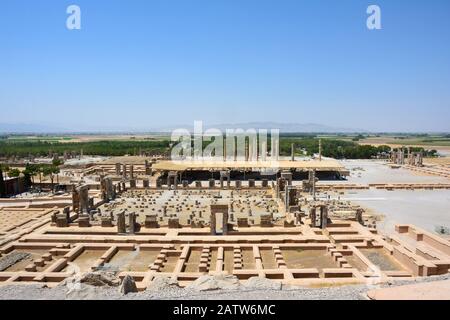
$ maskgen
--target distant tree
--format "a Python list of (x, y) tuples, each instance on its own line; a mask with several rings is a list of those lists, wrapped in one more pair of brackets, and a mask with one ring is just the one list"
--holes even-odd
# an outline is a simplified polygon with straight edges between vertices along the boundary
[(58, 167), (63, 164), (63, 161), (61, 159), (57, 158), (56, 158), (52, 160), (52, 165), (56, 167)]
[(53, 188), (55, 175), (59, 174), (60, 170), (57, 166), (51, 165), (47, 165), (49, 166), (43, 166), (42, 169), (42, 174), (45, 176), (49, 176), (51, 180), (52, 190)]
[(8, 176), (11, 177), (19, 177), (20, 173), (21, 173), (19, 169), (13, 168), (14, 169), (10, 169), (8, 172)]
[(24, 175), (29, 177), (29, 178), (34, 185), (34, 178), (37, 173), (38, 175), (39, 170), (39, 166), (35, 164), (27, 164), (25, 169), (24, 171)]

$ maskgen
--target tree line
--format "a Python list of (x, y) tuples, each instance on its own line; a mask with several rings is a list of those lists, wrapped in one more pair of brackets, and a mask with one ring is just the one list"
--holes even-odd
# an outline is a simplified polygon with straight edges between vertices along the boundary
[[(139, 154), (144, 151), (147, 154), (169, 154), (172, 144), (171, 140), (168, 139), (164, 140), (155, 140), (145, 141), (139, 140), (133, 141), (113, 140), (82, 142), (72, 142), (64, 143), (60, 142), (36, 141), (0, 141), (0, 157), (9, 157), (14, 156), (18, 157), (37, 156), (46, 156), (56, 154), (61, 156), (66, 152), (70, 152), (78, 154), (82, 151), (84, 155), (117, 156)], [(323, 156), (339, 159), (370, 159), (391, 151), (391, 147), (384, 145), (379, 146), (365, 145), (360, 145), (356, 142), (336, 139), (321, 139)], [(307, 155), (317, 154), (319, 151), (319, 138), (312, 136), (301, 135), (297, 136), (280, 136), (280, 155), (287, 156), (291, 154), (291, 144), (294, 143), (296, 155), (300, 155), (304, 153)], [(436, 150), (426, 150), (423, 148), (410, 148), (414, 152), (422, 151), (425, 156), (436, 156)], [(268, 142), (268, 148), (270, 148), (270, 136)], [(211, 142), (204, 142), (205, 146)]]

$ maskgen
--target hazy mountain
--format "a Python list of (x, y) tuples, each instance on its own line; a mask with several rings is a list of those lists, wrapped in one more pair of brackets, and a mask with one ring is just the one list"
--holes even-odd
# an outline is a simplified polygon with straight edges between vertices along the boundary
[[(0, 133), (24, 134), (29, 133), (41, 134), (48, 133), (132, 133), (155, 132), (170, 132), (178, 128), (184, 128), (193, 131), (193, 124), (183, 125), (178, 125), (159, 127), (150, 127), (146, 128), (140, 127), (130, 127), (125, 125), (120, 127), (116, 126), (97, 126), (94, 128), (87, 126), (68, 126), (62, 127), (49, 124), (16, 124), (0, 123)], [(203, 124), (203, 130), (211, 128), (216, 128), (224, 131), (227, 129), (236, 129), (240, 128), (245, 130), (250, 129), (280, 129), (280, 132), (285, 133), (344, 133), (365, 132), (365, 130), (359, 129), (340, 127), (335, 127), (318, 124), (308, 123), (304, 124), (294, 123), (258, 122), (249, 122), (247, 123), (233, 123), (215, 124), (211, 125), (207, 124)]]
[[(203, 129), (216, 128), (225, 131), (225, 129), (235, 129), (239, 128), (244, 130), (251, 129), (279, 129), (283, 133), (346, 133), (365, 132), (366, 130), (352, 128), (336, 127), (329, 126), (318, 124), (308, 123), (304, 124), (294, 123), (259, 122), (249, 122), (247, 123), (237, 123), (233, 124), (229, 123), (210, 125), (204, 123)], [(184, 128), (193, 131), (193, 124), (188, 125), (170, 126), (154, 128), (154, 131), (165, 132), (169, 132), (177, 128)]]
[(66, 131), (62, 128), (55, 127), (50, 125), (28, 124), (18, 124), (0, 123), (0, 133), (13, 133), (17, 134), (22, 133), (43, 133), (64, 132)]

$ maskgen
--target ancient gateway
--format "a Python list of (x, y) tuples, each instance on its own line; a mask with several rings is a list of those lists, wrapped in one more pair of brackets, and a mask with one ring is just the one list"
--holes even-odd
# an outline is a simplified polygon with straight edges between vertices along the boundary
[[(289, 284), (326, 285), (376, 282), (444, 274), (450, 269), (450, 245), (448, 241), (436, 235), (412, 225), (398, 225), (394, 234), (383, 236), (377, 230), (373, 218), (358, 205), (329, 196), (345, 188), (364, 188), (356, 185), (337, 185), (316, 184), (323, 177), (338, 179), (348, 175), (348, 170), (335, 160), (318, 158), (306, 161), (280, 160), (276, 169), (265, 162), (242, 161), (205, 163), (188, 162), (180, 163), (143, 157), (134, 157), (132, 162), (102, 163), (72, 170), (71, 182), (66, 184), (66, 193), (31, 199), (23, 198), (2, 200), (0, 207), (0, 284), (23, 283), (45, 283), (49, 286), (54, 286), (75, 274), (81, 274), (96, 270), (117, 270), (121, 278), (132, 276), (139, 290), (144, 290), (157, 275), (164, 275), (178, 281), (183, 287), (204, 274), (232, 274), (242, 281), (258, 276)], [(392, 163), (420, 168), (422, 159), (420, 154), (394, 153)]]

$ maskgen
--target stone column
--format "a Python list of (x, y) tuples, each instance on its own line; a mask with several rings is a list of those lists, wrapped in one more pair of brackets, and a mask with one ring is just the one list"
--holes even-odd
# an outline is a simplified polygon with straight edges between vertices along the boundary
[(262, 179), (262, 186), (263, 188), (267, 188), (268, 186), (268, 179)]
[(147, 179), (143, 179), (143, 187), (145, 188), (149, 188), (149, 180)]
[(88, 190), (89, 190), (88, 186), (82, 186), (78, 188), (79, 200), (79, 212), (82, 213), (88, 213), (89, 211), (90, 206), (89, 205), (89, 201)]
[(355, 219), (359, 224), (364, 225), (363, 214), (363, 209), (361, 208), (357, 208), (356, 211)]
[(148, 161), (149, 160), (145, 160), (145, 173), (146, 175), (150, 175), (152, 174), (152, 170), (151, 166)]
[(72, 188), (72, 207), (74, 212), (79, 212), (80, 206), (79, 208), (80, 202), (80, 195), (78, 189), (78, 188), (73, 185)]
[(117, 214), (117, 223), (118, 233), (121, 234), (125, 234), (126, 232), (125, 214), (124, 212), (121, 212)]
[(322, 205), (324, 206), (321, 206), (321, 229), (323, 229), (327, 228), (328, 218), (328, 207), (326, 205)]
[(309, 214), (311, 221), (311, 223), (312, 227), (316, 227), (316, 209), (315, 207), (311, 207), (309, 210)]
[[(225, 213), (225, 210), (222, 214), (223, 219), (222, 223), (223, 227), (222, 226), (223, 231), (222, 235), (227, 235), (228, 233), (228, 210)], [(226, 207), (228, 208), (228, 206)]]
[(128, 218), (129, 216), (129, 233), (131, 234), (135, 234), (136, 230), (136, 214), (134, 212), (130, 212)]
[(134, 165), (130, 165), (130, 179), (134, 179)]
[(287, 182), (287, 183), (289, 186), (292, 185), (292, 180), (293, 180), (292, 176), (292, 172), (288, 171), (284, 171), (281, 173), (281, 177), (285, 179)]
[(210, 220), (210, 231), (211, 235), (215, 235), (217, 234), (216, 229), (216, 215), (215, 213), (211, 213)]
[(121, 170), (120, 171), (121, 166), (120, 163), (116, 163), (115, 166), (115, 171), (117, 176), (120, 176)]
[(123, 168), (122, 171), (122, 175), (125, 180), (127, 177), (127, 169), (126, 164), (123, 164), (122, 167)]
[(322, 146), (321, 139), (319, 139), (319, 161), (323, 160), (322, 159)]

